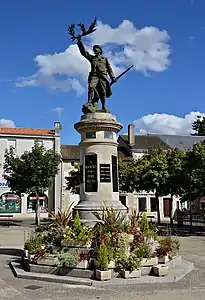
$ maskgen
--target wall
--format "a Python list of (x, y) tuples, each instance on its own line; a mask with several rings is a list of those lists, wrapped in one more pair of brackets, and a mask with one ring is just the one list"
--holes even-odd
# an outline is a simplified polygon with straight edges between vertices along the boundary
[[(3, 177), (4, 169), (3, 171), (4, 157), (5, 150), (8, 146), (8, 140), (16, 140), (16, 151), (17, 155), (21, 156), (25, 151), (30, 151), (34, 144), (34, 140), (38, 138), (39, 141), (42, 141), (43, 144), (46, 149), (53, 149), (54, 147), (54, 138), (38, 137), (34, 137), (20, 136), (22, 137), (15, 136), (9, 135), (11, 136), (0, 136), (0, 182), (4, 182), (6, 183), (5, 179)], [(23, 194), (22, 198), (21, 199), (21, 215), (25, 217), (33, 217), (35, 213), (28, 213), (27, 210), (27, 200), (28, 194)], [(54, 200), (53, 189), (52, 187), (47, 193), (49, 197), (49, 201), (51, 201), (52, 205), (49, 205), (51, 209), (53, 205)], [(1, 195), (6, 192), (8, 192), (11, 190), (7, 187), (4, 187), (0, 186), (0, 195)], [(19, 213), (15, 215), (19, 216)]]
[(64, 160), (62, 166), (62, 207), (65, 208), (71, 205), (72, 203), (72, 207), (76, 206), (78, 204), (79, 200), (79, 195), (75, 194), (72, 194), (70, 191), (66, 190), (66, 188), (67, 186), (65, 177), (68, 177), (70, 173), (74, 168), (75, 162), (67, 160)]
[[(140, 212), (139, 207), (139, 198), (145, 198), (145, 205), (148, 218), (149, 216), (153, 216), (154, 218), (152, 219), (156, 220), (157, 218), (157, 211), (151, 211), (151, 200), (152, 196), (154, 199), (154, 193), (150, 192), (151, 193), (147, 193), (142, 191), (141, 193), (120, 193), (120, 199), (122, 196), (126, 197), (126, 203), (124, 203), (130, 212), (134, 209), (136, 209), (137, 213)], [(165, 198), (169, 198), (169, 196), (165, 196), (167, 197), (160, 197), (159, 200), (160, 214), (161, 220), (169, 221), (169, 217), (165, 217), (164, 214), (164, 210), (163, 199)], [(180, 198), (174, 197), (173, 202), (173, 217), (177, 208), (177, 201), (179, 201), (179, 199)]]

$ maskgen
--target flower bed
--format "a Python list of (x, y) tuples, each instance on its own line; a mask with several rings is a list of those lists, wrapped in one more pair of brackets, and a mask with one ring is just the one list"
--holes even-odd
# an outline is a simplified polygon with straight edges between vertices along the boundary
[[(25, 242), (25, 250), (30, 264), (45, 265), (58, 267), (60, 271), (59, 275), (65, 275), (73, 269), (80, 269), (84, 270), (89, 269), (95, 270), (96, 279), (101, 280), (109, 280), (112, 276), (112, 268), (117, 276), (125, 278), (139, 277), (143, 273), (149, 274), (152, 267), (165, 264), (178, 254), (179, 248), (179, 241), (168, 236), (163, 238), (159, 238), (153, 225), (149, 225), (147, 217), (144, 212), (140, 220), (135, 211), (130, 216), (121, 215), (112, 209), (104, 208), (102, 216), (98, 216), (100, 222), (96, 224), (93, 229), (83, 226), (80, 221), (78, 213), (77, 212), (72, 223), (71, 216), (69, 212), (59, 212), (54, 218), (53, 223), (47, 226), (40, 226), (32, 233), (28, 237)], [(149, 269), (147, 273), (144, 271), (144, 267)], [(167, 274), (167, 271), (162, 274)]]

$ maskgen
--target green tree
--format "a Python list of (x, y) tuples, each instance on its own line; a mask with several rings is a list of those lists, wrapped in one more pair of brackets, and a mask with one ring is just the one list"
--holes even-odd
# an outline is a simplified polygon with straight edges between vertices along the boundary
[(136, 189), (136, 185), (138, 181), (139, 166), (138, 165), (136, 160), (126, 161), (122, 161), (120, 158), (119, 161), (118, 165), (119, 179), (119, 190), (123, 192), (131, 193)]
[(163, 189), (163, 194), (165, 195), (169, 195), (170, 193), (171, 198), (169, 203), (170, 203), (169, 207), (170, 215), (170, 226), (173, 227), (173, 197), (176, 196), (180, 195), (182, 193), (183, 177), (184, 176), (181, 176), (182, 172), (182, 168), (183, 160), (185, 156), (185, 151), (177, 149), (178, 148), (174, 149), (171, 148), (167, 150), (166, 155), (166, 159), (168, 175), (164, 186)]
[(67, 190), (71, 190), (69, 191), (73, 194), (80, 194), (80, 165), (78, 164), (79, 165), (75, 165), (73, 170), (71, 170), (68, 177), (65, 177), (65, 178), (67, 181)]
[(137, 176), (138, 180), (136, 182), (136, 191), (140, 191), (144, 190), (148, 192), (153, 191), (155, 194), (156, 201), (157, 207), (157, 212), (158, 224), (162, 223), (161, 222), (160, 218), (159, 197), (164, 195), (164, 187), (166, 183), (169, 174), (168, 173), (168, 169), (167, 165), (166, 154), (165, 152), (162, 148), (159, 147), (155, 148), (151, 148), (149, 149), (147, 154), (137, 161), (138, 167), (138, 172)]
[(39, 195), (45, 192), (52, 184), (55, 177), (59, 171), (60, 155), (51, 149), (47, 150), (42, 146), (37, 143), (36, 142), (30, 152), (26, 151), (20, 157), (16, 155), (12, 149), (5, 151), (5, 157), (4, 170), (6, 175), (4, 176), (8, 183), (8, 186), (14, 191), (18, 193), (36, 193), (36, 224), (38, 225), (40, 221), (39, 202)]
[(204, 186), (205, 178), (205, 142), (201, 142), (194, 145), (193, 148), (187, 151), (182, 163), (181, 184), (182, 189), (181, 193), (182, 197), (182, 200), (186, 200), (189, 202), (190, 214), (190, 231), (192, 231), (192, 210), (194, 203), (196, 199), (197, 198), (205, 195), (205, 184)]
[(201, 136), (205, 136), (205, 117), (199, 116), (197, 116), (197, 118), (192, 124), (192, 128), (195, 132), (192, 134), (190, 135)]

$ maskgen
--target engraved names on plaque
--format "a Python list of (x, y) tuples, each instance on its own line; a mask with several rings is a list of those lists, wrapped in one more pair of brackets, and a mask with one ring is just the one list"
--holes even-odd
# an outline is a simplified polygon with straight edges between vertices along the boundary
[(97, 154), (94, 154), (90, 155), (86, 155), (85, 158), (85, 192), (97, 192), (98, 190), (97, 172)]
[(110, 183), (111, 181), (110, 166), (110, 164), (100, 164), (100, 182), (105, 183)]

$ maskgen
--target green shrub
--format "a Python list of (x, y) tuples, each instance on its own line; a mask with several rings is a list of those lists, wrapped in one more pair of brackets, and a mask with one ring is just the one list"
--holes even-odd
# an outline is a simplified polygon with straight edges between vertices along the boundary
[(127, 271), (131, 272), (139, 268), (140, 266), (140, 259), (136, 257), (136, 255), (132, 253), (129, 256), (124, 253), (121, 253), (117, 258), (115, 264), (117, 273), (118, 272), (122, 277), (122, 271)]
[(149, 247), (145, 242), (144, 244), (142, 244), (135, 250), (134, 254), (135, 254), (137, 258), (141, 259), (146, 258), (151, 258), (151, 253)]
[(107, 249), (105, 244), (103, 240), (99, 248), (98, 253), (97, 261), (98, 263), (98, 269), (102, 271), (104, 271), (108, 270), (108, 258)]
[(44, 244), (43, 236), (42, 235), (38, 233), (33, 232), (31, 233), (30, 233), (26, 241), (25, 240), (25, 244), (24, 246), (27, 251), (28, 249), (29, 254), (35, 254), (41, 249)]
[(60, 265), (61, 266), (69, 268), (74, 268), (76, 267), (78, 263), (78, 259), (77, 255), (76, 255), (72, 253), (67, 252), (63, 252), (58, 255), (58, 258)]
[(146, 233), (149, 231), (149, 224), (147, 216), (148, 215), (144, 212), (142, 215), (142, 217), (140, 223), (140, 229), (144, 235)]
[(72, 231), (77, 235), (78, 234), (82, 231), (82, 227), (81, 222), (78, 211), (77, 211), (75, 215), (72, 227)]

